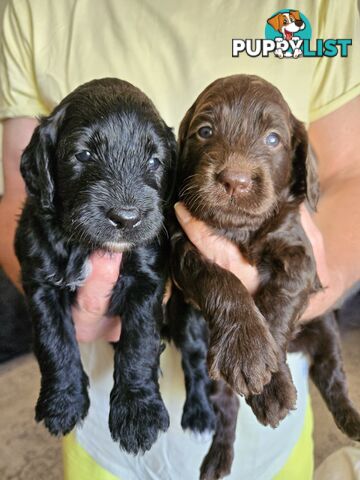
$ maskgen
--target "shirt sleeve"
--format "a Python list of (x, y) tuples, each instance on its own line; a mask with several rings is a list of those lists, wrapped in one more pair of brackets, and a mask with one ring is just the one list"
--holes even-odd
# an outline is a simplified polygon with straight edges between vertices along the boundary
[(34, 26), (32, 21), (30, 5), (27, 0), (9, 0), (6, 6), (3, 14), (1, 34), (0, 61), (0, 119), (24, 116), (34, 116), (47, 114), (47, 110), (41, 101), (37, 88), (34, 67), (33, 30)]
[(318, 22), (318, 38), (325, 39), (352, 39), (352, 44), (348, 49), (348, 57), (341, 57), (339, 52), (336, 57), (319, 57), (314, 72), (310, 102), (310, 122), (318, 119), (337, 109), (360, 94), (360, 19), (356, 0), (347, 0), (343, 2), (336, 0), (327, 0), (322, 3)]

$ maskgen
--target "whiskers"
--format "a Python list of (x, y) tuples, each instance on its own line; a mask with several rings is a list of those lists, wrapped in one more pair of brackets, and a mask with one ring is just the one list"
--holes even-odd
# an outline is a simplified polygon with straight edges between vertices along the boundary
[(74, 219), (74, 215), (71, 220), (71, 231), (66, 241), (67, 245), (74, 242), (86, 245), (90, 250), (94, 250), (98, 247), (97, 242), (93, 239), (98, 237), (101, 232), (101, 228), (98, 227), (96, 232), (94, 236), (90, 236), (85, 230), (84, 225), (91, 224), (92, 216), (90, 212), (83, 210)]

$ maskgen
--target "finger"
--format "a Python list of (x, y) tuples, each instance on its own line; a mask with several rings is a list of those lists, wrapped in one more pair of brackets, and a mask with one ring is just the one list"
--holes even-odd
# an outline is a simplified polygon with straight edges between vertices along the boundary
[(329, 283), (329, 272), (326, 257), (325, 251), (325, 247), (323, 237), (319, 229), (315, 223), (312, 217), (305, 204), (301, 204), (300, 208), (301, 222), (305, 232), (311, 244), (313, 251), (314, 257), (316, 264), (318, 275), (323, 287), (326, 287)]
[(109, 322), (104, 332), (103, 336), (107, 341), (111, 342), (115, 342), (119, 341), (121, 333), (121, 320), (118, 316), (114, 316), (109, 319)]
[(256, 267), (249, 264), (247, 260), (242, 254), (236, 244), (223, 237), (216, 236), (208, 226), (203, 222), (194, 218), (186, 208), (183, 203), (179, 202), (174, 205), (176, 215), (180, 224), (190, 240), (204, 256), (221, 267), (231, 272), (242, 281), (251, 294), (255, 293), (259, 284), (259, 275)]
[(186, 208), (182, 202), (177, 202), (174, 207), (177, 218), (181, 226), (187, 235), (190, 240), (201, 252), (204, 246), (204, 239), (207, 239), (212, 236), (212, 233), (208, 226), (203, 222), (194, 218)]
[(330, 281), (330, 272), (328, 267), (323, 237), (313, 218), (304, 203), (300, 207), (301, 222), (305, 232), (311, 244), (313, 252), (319, 279), (324, 290), (318, 292), (310, 297), (309, 303), (305, 311), (299, 321), (301, 323), (306, 323), (324, 312), (330, 303), (329, 300), (334, 296), (333, 292), (334, 288)]
[(305, 232), (310, 241), (311, 244), (314, 245), (322, 244), (323, 242), (322, 234), (316, 225), (309, 211), (304, 202), (300, 206), (300, 212), (301, 222)]
[(119, 276), (119, 272), (122, 255), (121, 253), (112, 254), (101, 252), (96, 252), (91, 255), (89, 260), (91, 264), (91, 272), (86, 280), (84, 285), (79, 288), (77, 294), (77, 304), (74, 312), (75, 316), (74, 321), (79, 322), (93, 324), (99, 321), (107, 312), (109, 302), (113, 288)]
[(76, 335), (77, 340), (84, 343), (91, 342), (100, 338), (104, 338), (108, 341), (114, 342), (119, 340), (121, 331), (121, 322), (119, 317), (115, 316), (110, 317), (106, 316), (102, 316), (96, 323), (92, 324), (88, 322), (79, 322), (75, 323)]
[(172, 282), (170, 278), (169, 278), (166, 283), (165, 285), (165, 289), (162, 301), (163, 304), (167, 304), (167, 303), (170, 298), (172, 294)]

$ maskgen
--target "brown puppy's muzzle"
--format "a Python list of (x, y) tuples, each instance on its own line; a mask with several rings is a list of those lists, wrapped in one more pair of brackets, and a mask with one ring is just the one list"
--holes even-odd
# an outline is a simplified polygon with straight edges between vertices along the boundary
[(222, 184), (227, 194), (231, 196), (240, 196), (247, 193), (251, 190), (253, 184), (253, 180), (250, 173), (240, 170), (232, 168), (224, 168), (217, 176), (217, 181)]
[(227, 210), (230, 208), (235, 209), (233, 213), (239, 214), (238, 207), (242, 210), (257, 213), (266, 211), (274, 200), (274, 190), (270, 171), (263, 163), (260, 156), (257, 154), (249, 157), (239, 152), (232, 152), (224, 159), (222, 155), (217, 156), (218, 160), (214, 177), (214, 187), (215, 201), (218, 205), (219, 209), (224, 208)]

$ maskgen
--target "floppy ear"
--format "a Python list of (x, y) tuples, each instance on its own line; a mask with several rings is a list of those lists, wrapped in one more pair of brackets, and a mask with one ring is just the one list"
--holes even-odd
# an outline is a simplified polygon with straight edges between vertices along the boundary
[(305, 196), (312, 210), (315, 212), (320, 193), (320, 188), (317, 167), (317, 162), (316, 157), (308, 142), (308, 136), (304, 124), (293, 117), (293, 138), (292, 136), (293, 146), (292, 173), (292, 183), (291, 192), (296, 197), (301, 196)]
[(58, 127), (64, 114), (64, 110), (59, 110), (50, 116), (42, 118), (39, 126), (37, 126), (28, 145), (25, 149), (21, 157), (20, 170), (25, 182), (27, 190), (29, 196), (36, 198), (40, 203), (41, 207), (47, 210), (53, 209), (54, 191), (53, 173), (55, 160), (55, 146)]
[(185, 115), (180, 124), (178, 136), (179, 148), (179, 153), (181, 156), (185, 145), (190, 124), (192, 118), (195, 110), (196, 105), (196, 101), (188, 110)]
[(289, 14), (291, 14), (295, 19), (296, 20), (301, 20), (300, 14), (299, 10), (289, 10)]
[(280, 20), (281, 14), (277, 14), (267, 20), (267, 23), (273, 27), (276, 31), (280, 31)]
[(167, 176), (166, 180), (167, 182), (165, 190), (165, 201), (169, 202), (173, 194), (176, 180), (176, 172), (178, 152), (178, 148), (173, 129), (164, 124), (167, 138), (167, 145), (169, 149), (170, 161), (167, 170)]
[(176, 166), (177, 159), (178, 147), (174, 133), (173, 128), (171, 128), (165, 125), (166, 130), (167, 134), (167, 142), (171, 157), (171, 168), (175, 168)]

